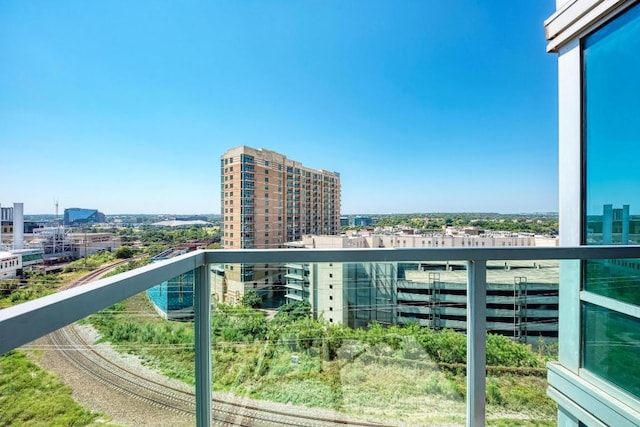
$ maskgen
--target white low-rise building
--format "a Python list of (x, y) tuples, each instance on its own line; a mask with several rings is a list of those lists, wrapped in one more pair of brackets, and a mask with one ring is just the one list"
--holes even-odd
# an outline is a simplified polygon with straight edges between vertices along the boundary
[(19, 254), (15, 254), (8, 252), (0, 251), (0, 279), (9, 279), (14, 278), (19, 276), (22, 270), (22, 259)]

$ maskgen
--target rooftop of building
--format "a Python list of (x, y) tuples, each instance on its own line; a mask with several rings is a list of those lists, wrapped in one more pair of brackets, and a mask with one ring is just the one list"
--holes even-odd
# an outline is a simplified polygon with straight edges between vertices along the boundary
[[(498, 284), (512, 287), (520, 282), (557, 285), (559, 281), (559, 260), (521, 260), (517, 261), (487, 261), (487, 284)], [(420, 264), (422, 268), (418, 270), (405, 270), (405, 276), (407, 280), (419, 282), (428, 282), (435, 271), (439, 274), (438, 282), (467, 284), (467, 277), (466, 262), (426, 262)]]
[(256, 164), (266, 166), (265, 161), (272, 162), (280, 162), (284, 165), (316, 172), (316, 173), (327, 174), (331, 175), (337, 178), (340, 176), (340, 172), (331, 171), (324, 169), (317, 169), (303, 165), (300, 161), (294, 160), (281, 153), (272, 150), (261, 148), (255, 148), (244, 145), (228, 149), (221, 157), (221, 159), (228, 159), (238, 157), (243, 154), (246, 154), (259, 157), (258, 159), (254, 159)]

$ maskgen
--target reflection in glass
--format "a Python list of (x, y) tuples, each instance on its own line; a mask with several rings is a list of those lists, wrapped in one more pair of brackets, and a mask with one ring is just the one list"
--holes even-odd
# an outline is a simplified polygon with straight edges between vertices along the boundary
[(640, 396), (640, 366), (637, 362), (640, 358), (640, 348), (637, 344), (640, 340), (640, 320), (588, 303), (583, 303), (584, 332), (584, 367), (590, 371), (606, 379), (636, 396)]
[[(636, 6), (624, 14), (585, 39), (583, 47), (584, 66), (585, 176), (586, 189), (584, 243), (598, 245), (640, 244), (640, 190), (640, 169), (637, 164), (640, 157), (640, 126), (637, 119), (640, 115), (640, 60), (636, 47), (640, 44), (640, 7)], [(640, 259), (587, 261), (585, 269), (585, 290), (630, 303), (639, 304), (637, 277), (640, 273)]]
[[(597, 245), (598, 235), (605, 235), (616, 209), (626, 210), (634, 226), (637, 219), (633, 214), (640, 207), (640, 193), (637, 189), (640, 178), (638, 163), (640, 156), (640, 126), (637, 119), (640, 113), (640, 65), (640, 57), (637, 53), (637, 47), (640, 43), (640, 7), (636, 6), (622, 16), (585, 39), (583, 55), (584, 59), (584, 94), (586, 174), (586, 201), (587, 227), (602, 223), (599, 229), (595, 228), (591, 231)], [(638, 232), (636, 227), (631, 233)]]
[(601, 260), (587, 261), (585, 274), (586, 278), (584, 284), (585, 290), (621, 301), (632, 304), (640, 305), (640, 275), (640, 259), (612, 259), (610, 260)]

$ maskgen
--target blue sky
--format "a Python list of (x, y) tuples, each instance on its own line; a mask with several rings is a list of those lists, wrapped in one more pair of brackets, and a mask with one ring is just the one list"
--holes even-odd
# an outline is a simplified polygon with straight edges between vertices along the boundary
[(278, 151), (310, 167), (341, 172), (343, 213), (398, 213), (446, 211), (519, 213), (557, 210), (557, 75), (555, 54), (546, 54), (543, 21), (554, 12), (555, 0), (285, 1), (35, 1), (7, 0), (0, 2), (0, 203), (25, 202), (25, 214), (53, 213), (55, 199), (64, 207), (96, 208), (106, 213), (220, 213), (220, 157), (228, 148), (245, 145)]

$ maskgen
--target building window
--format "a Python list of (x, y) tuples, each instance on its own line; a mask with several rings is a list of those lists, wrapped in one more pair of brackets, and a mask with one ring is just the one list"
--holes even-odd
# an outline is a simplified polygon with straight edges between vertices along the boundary
[(640, 370), (637, 366), (638, 350), (637, 344), (640, 339), (640, 319), (629, 316), (592, 304), (583, 303), (583, 327), (584, 331), (583, 356), (583, 364), (586, 369), (612, 382), (623, 389), (635, 395), (640, 397), (640, 382), (638, 382), (638, 374)]
[[(640, 6), (636, 5), (612, 21), (585, 38), (582, 43), (583, 91), (583, 182), (585, 198), (583, 208), (583, 245), (623, 245), (636, 243), (634, 217), (640, 213), (640, 199), (637, 195), (640, 177), (636, 159), (640, 157), (640, 127), (637, 122), (640, 111), (640, 85), (637, 78), (640, 73), (640, 62), (637, 54), (640, 43)], [(611, 298), (607, 308), (582, 301), (582, 364), (584, 368), (636, 396), (640, 396), (640, 367), (635, 361), (638, 356), (637, 344), (640, 339), (640, 316), (633, 316), (616, 311), (624, 306), (619, 303), (640, 306), (640, 278), (637, 270), (622, 265), (636, 263), (636, 259), (624, 260), (603, 260), (585, 261), (583, 268), (583, 288), (586, 292)]]
[[(583, 45), (584, 136), (585, 180), (586, 192), (583, 239), (585, 244), (632, 244), (632, 217), (640, 211), (640, 200), (637, 196), (640, 174), (636, 159), (640, 157), (640, 128), (636, 119), (640, 114), (640, 87), (637, 82), (640, 69), (636, 48), (640, 43), (640, 6), (635, 7), (586, 38)], [(586, 262), (584, 286), (585, 290), (640, 306), (640, 277), (615, 267), (607, 259)]]

